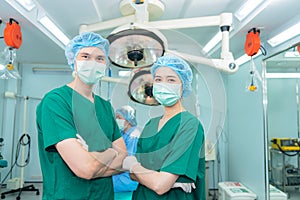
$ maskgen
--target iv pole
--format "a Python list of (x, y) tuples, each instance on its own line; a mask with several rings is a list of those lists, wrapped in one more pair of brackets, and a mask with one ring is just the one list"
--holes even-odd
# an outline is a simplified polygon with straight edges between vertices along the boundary
[[(24, 155), (25, 147), (26, 146), (22, 145), (22, 149), (21, 153), (22, 151), (21, 164), (22, 162), (21, 170), (20, 187), (23, 188), (24, 184), (24, 162), (25, 164)], [(27, 136), (26, 127), (26, 117), (27, 107), (27, 103), (28, 97), (24, 97), (24, 104), (23, 121), (23, 132), (25, 136)], [(22, 140), (22, 144), (24, 144), (23, 138)]]
[(297, 114), (297, 136), (299, 140), (300, 137), (300, 131), (299, 116), (299, 85), (298, 85), (299, 83), (297, 78), (296, 83), (296, 98)]
[[(296, 98), (297, 114), (297, 136), (298, 142), (299, 144), (300, 136), (300, 126), (299, 122), (300, 124), (299, 119), (299, 83), (297, 78), (296, 81)], [(298, 156), (297, 161), (297, 167), (299, 170), (300, 166), (300, 156), (298, 153), (297, 158)], [(297, 72), (297, 69), (296, 70)]]
[[(24, 103), (23, 122), (23, 134), (21, 137), (22, 140), (20, 141), (22, 146), (21, 153), (21, 175), (18, 189), (14, 189), (6, 192), (1, 193), (1, 199), (4, 199), (6, 194), (15, 193), (15, 192), (19, 192), (17, 198), (16, 196), (16, 200), (20, 200), (21, 198), (20, 196), (23, 191), (35, 191), (37, 196), (38, 195), (40, 194), (39, 189), (35, 188), (33, 184), (26, 186), (24, 186), (24, 176), (25, 158), (25, 145), (23, 144), (29, 143), (30, 136), (27, 134), (26, 129), (26, 120), (27, 106), (27, 102), (29, 99), (29, 97), (28, 96), (24, 96)], [(24, 138), (28, 138), (28, 142), (24, 141)], [(15, 95), (14, 97), (21, 97), (19, 96)], [(27, 150), (30, 151), (30, 149)]]

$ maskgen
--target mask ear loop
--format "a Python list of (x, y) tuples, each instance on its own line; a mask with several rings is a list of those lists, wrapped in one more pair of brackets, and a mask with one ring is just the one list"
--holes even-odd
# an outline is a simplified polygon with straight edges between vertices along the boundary
[(181, 92), (180, 90), (180, 96), (179, 100), (181, 100), (183, 97), (183, 92), (184, 90), (183, 85), (184, 84), (180, 83), (181, 86), (180, 87)]
[(75, 62), (73, 64), (73, 69), (74, 69), (72, 73), (72, 77), (75, 78), (76, 78), (77, 74), (77, 66), (75, 66), (76, 59)]
[(77, 74), (77, 71), (74, 70), (72, 73), (72, 77), (75, 78), (76, 78)]

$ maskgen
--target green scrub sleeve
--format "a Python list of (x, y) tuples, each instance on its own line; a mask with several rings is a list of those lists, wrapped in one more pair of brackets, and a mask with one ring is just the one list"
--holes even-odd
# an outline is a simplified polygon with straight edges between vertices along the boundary
[(75, 126), (73, 120), (71, 109), (68, 109), (70, 106), (65, 100), (58, 95), (53, 93), (46, 96), (43, 101), (42, 107), (41, 124), (41, 128), (43, 131), (43, 136), (45, 149), (65, 139), (71, 138), (75, 138), (76, 132)]
[(187, 177), (185, 180), (182, 176), (178, 181), (183, 182), (195, 182), (196, 180), (201, 153), (200, 153), (202, 148), (204, 139), (204, 135), (203, 128), (200, 122), (195, 118), (191, 118), (188, 120), (183, 120), (180, 125), (177, 133), (174, 137), (171, 142), (169, 153), (160, 171), (163, 171), (179, 175), (183, 175)]

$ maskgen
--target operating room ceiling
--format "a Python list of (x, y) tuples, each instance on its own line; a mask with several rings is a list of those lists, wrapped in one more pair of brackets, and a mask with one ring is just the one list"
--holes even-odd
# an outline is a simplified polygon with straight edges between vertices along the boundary
[[(261, 29), (260, 35), (262, 44), (268, 51), (271, 47), (266, 42), (268, 39), (284, 30), (290, 25), (300, 21), (299, 4), (299, 0), (273, 0), (267, 7), (256, 13), (249, 16), (249, 18), (239, 21), (233, 14), (233, 29), (230, 33), (230, 50), (233, 54), (234, 58), (237, 58), (244, 54), (244, 44), (246, 35), (249, 30), (254, 27)], [(79, 27), (83, 24), (91, 24), (123, 17), (119, 8), (120, 0), (114, 0), (110, 1), (98, 0), (35, 0), (44, 10), (47, 14), (70, 39), (79, 33)], [(63, 48), (58, 45), (25, 16), (21, 14), (8, 3), (16, 0), (1, 0), (0, 5), (0, 18), (5, 22), (12, 18), (18, 21), (21, 26), (23, 38), (22, 46), (17, 51), (17, 60), (22, 63), (41, 63), (66, 64)], [(163, 14), (159, 19), (152, 20), (164, 20), (199, 17), (210, 16), (215, 16), (225, 12), (230, 12), (234, 14), (236, 10), (247, 0), (162, 0), (165, 7)], [(177, 29), (181, 32), (194, 40), (201, 46), (205, 46), (208, 41), (219, 31), (218, 27), (196, 27), (198, 28)], [(99, 32), (99, 33), (107, 37), (113, 29), (109, 29)], [(212, 50), (214, 54), (219, 55), (221, 45), (217, 45), (217, 47)], [(5, 26), (3, 22), (0, 26), (1, 37)], [(4, 41), (0, 41), (0, 48), (1, 52), (5, 45)]]

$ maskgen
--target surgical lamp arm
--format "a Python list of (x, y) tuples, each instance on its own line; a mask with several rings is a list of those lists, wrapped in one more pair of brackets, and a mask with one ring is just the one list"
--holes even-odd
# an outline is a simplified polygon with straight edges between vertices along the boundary
[(131, 22), (134, 21), (135, 17), (135, 15), (130, 15), (128, 16), (127, 16), (115, 19), (109, 20), (104, 22), (100, 22), (92, 24), (84, 24), (80, 25), (79, 29), (79, 33), (88, 32), (92, 31), (93, 32), (110, 29), (110, 28), (114, 28)]
[[(168, 20), (164, 20), (149, 22), (145, 22), (145, 26), (154, 27), (157, 29), (172, 29), (191, 28), (200, 27), (215, 26), (219, 26), (222, 32), (222, 47), (221, 52), (220, 59), (210, 59), (168, 50), (165, 52), (176, 54), (183, 57), (189, 61), (192, 62), (204, 64), (225, 72), (230, 73), (235, 73), (238, 69), (238, 65), (236, 64), (232, 54), (229, 50), (229, 30), (232, 24), (232, 13), (222, 13), (221, 15), (215, 16), (201, 17), (180, 19)], [(87, 31), (97, 31), (115, 27), (124, 24), (134, 21), (134, 15), (130, 15), (130, 16), (93, 24), (87, 25), (81, 25), (80, 32)]]
[[(193, 28), (198, 27), (217, 26), (221, 26), (219, 27), (226, 26), (226, 25), (231, 26), (232, 22), (232, 14), (230, 13), (223, 13), (217, 16), (212, 16), (200, 17), (180, 19), (168, 20), (162, 20), (149, 22), (145, 21), (144, 24), (150, 27), (158, 29), (174, 29)], [(92, 24), (84, 24), (80, 26), (80, 28), (79, 32), (81, 33), (85, 31), (99, 31), (117, 27), (123, 25), (127, 23), (134, 23), (136, 19), (135, 15), (130, 15), (123, 17), (119, 18), (110, 20), (104, 22), (100, 22)]]
[(238, 70), (238, 66), (237, 65), (234, 61), (232, 54), (229, 52), (230, 53), (226, 57), (219, 59), (211, 59), (204, 57), (187, 54), (175, 51), (168, 50), (167, 52), (178, 56), (182, 57), (188, 61), (194, 63), (204, 64), (205, 65), (210, 66), (224, 72), (229, 73), (233, 73), (237, 71)]
[[(167, 52), (181, 56), (188, 60), (188, 61), (198, 63), (204, 64), (215, 68), (224, 72), (230, 73), (234, 73), (238, 70), (238, 66), (234, 59), (233, 55), (232, 54), (229, 49), (229, 32), (232, 22), (232, 14), (230, 13), (224, 13), (217, 17), (208, 17), (192, 18), (191, 23), (197, 23), (193, 20), (197, 18), (199, 24), (194, 25), (193, 27), (203, 25), (207, 26), (209, 25), (213, 26), (215, 25), (219, 25), (222, 32), (222, 45), (220, 59), (211, 59), (203, 57), (192, 55), (174, 51), (168, 50), (167, 51)], [(177, 25), (176, 26), (180, 27), (180, 21), (175, 20), (173, 23)], [(188, 27), (188, 24), (186, 24), (184, 28)]]
[(198, 27), (219, 26), (224, 26), (226, 25), (231, 26), (232, 22), (232, 14), (230, 13), (223, 13), (217, 16), (208, 16), (202, 17), (188, 18), (180, 19), (166, 20), (152, 21), (145, 24), (146, 25), (159, 29), (163, 30), (164, 29), (174, 29), (193, 28)]

